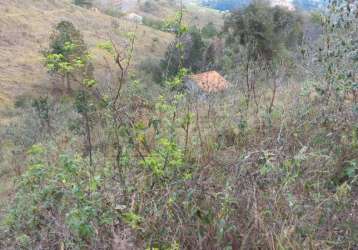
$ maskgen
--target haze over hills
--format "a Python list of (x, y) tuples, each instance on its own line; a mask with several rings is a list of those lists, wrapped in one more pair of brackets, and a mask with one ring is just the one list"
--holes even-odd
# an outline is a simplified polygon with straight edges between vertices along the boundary
[[(312, 10), (322, 8), (325, 2), (324, 0), (270, 0), (269, 3), (270, 1), (272, 5), (279, 5), (288, 7), (290, 9), (297, 9)], [(232, 9), (243, 7), (247, 5), (252, 1), (250, 0), (203, 0), (202, 3), (203, 4), (210, 7), (224, 11), (229, 10), (234, 10)]]

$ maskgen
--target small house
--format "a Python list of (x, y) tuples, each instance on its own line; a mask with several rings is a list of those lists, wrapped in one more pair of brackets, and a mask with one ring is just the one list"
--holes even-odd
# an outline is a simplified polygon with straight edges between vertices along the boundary
[(144, 23), (143, 22), (143, 17), (135, 13), (130, 13), (126, 15), (125, 18), (130, 21), (133, 22), (140, 24)]

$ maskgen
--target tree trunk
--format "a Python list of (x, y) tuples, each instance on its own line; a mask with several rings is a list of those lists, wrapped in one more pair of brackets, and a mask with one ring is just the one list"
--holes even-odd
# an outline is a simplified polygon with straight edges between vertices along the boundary
[(246, 63), (246, 79), (247, 95), (246, 100), (247, 108), (248, 110), (249, 106), (251, 97), (250, 94), (250, 90), (249, 75), (249, 59)]
[(276, 95), (277, 87), (277, 83), (275, 79), (274, 81), (274, 85), (273, 92), (269, 108), (268, 111), (270, 115), (272, 113), (273, 105), (274, 107), (274, 102)]
[(69, 73), (65, 73), (64, 79), (68, 94), (69, 93), (73, 92), (72, 91), (72, 90), (69, 77)]
[(188, 148), (189, 135), (190, 121), (189, 117), (190, 115), (190, 105), (188, 102), (187, 109), (187, 120), (185, 126), (185, 146), (184, 155), (187, 156)]
[(85, 125), (86, 129), (87, 145), (89, 154), (90, 162), (90, 166), (93, 166), (92, 149), (91, 131), (90, 129), (89, 118), (87, 112), (84, 112)]

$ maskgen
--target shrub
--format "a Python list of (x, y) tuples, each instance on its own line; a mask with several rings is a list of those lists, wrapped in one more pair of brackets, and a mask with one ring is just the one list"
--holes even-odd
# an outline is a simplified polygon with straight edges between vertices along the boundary
[(218, 33), (218, 32), (215, 26), (212, 22), (209, 22), (208, 24), (204, 26), (201, 30), (202, 36), (205, 38), (211, 38), (217, 35)]
[(82, 7), (86, 7), (88, 8), (92, 6), (92, 4), (93, 0), (74, 0), (74, 4)]
[(152, 28), (155, 29), (163, 31), (165, 31), (165, 26), (166, 26), (165, 22), (159, 19), (149, 18), (151, 17), (145, 17), (144, 15), (143, 20), (143, 24)]
[[(28, 247), (41, 245), (44, 247), (61, 247), (72, 248), (75, 246), (82, 248), (87, 246), (96, 242), (101, 243), (103, 248), (108, 244), (100, 240), (96, 235), (97, 230), (104, 231), (106, 225), (110, 225), (117, 217), (116, 212), (106, 205), (106, 201), (101, 197), (100, 190), (101, 183), (103, 176), (99, 173), (92, 175), (89, 169), (79, 156), (73, 156), (61, 155), (58, 161), (48, 165), (43, 159), (48, 152), (44, 146), (40, 145), (33, 145), (28, 152), (29, 157), (28, 168), (17, 183), (17, 192), (14, 205), (5, 219), (9, 236), (16, 238), (15, 246), (19, 247), (23, 247), (25, 240)], [(43, 237), (44, 232), (50, 235), (48, 239)]]
[(162, 83), (162, 69), (160, 66), (160, 61), (152, 58), (148, 58), (144, 60), (143, 60), (140, 65), (140, 69), (144, 71), (147, 74), (151, 75), (152, 78), (155, 83), (160, 84)]

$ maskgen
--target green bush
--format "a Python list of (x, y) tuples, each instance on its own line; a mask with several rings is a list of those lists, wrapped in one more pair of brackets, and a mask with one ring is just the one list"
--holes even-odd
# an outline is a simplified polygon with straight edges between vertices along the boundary
[(88, 8), (92, 6), (92, 4), (93, 0), (74, 0), (74, 4), (82, 7), (86, 7)]
[[(8, 235), (16, 238), (15, 244), (20, 247), (25, 243), (24, 238), (29, 246), (35, 246), (42, 243), (43, 237), (43, 233), (46, 232), (50, 235), (50, 240), (54, 242), (53, 247), (64, 244), (66, 248), (75, 245), (81, 248), (102, 240), (96, 237), (96, 230), (103, 230), (104, 225), (111, 225), (118, 215), (106, 202), (100, 192), (103, 177), (100, 172), (93, 176), (91, 171), (79, 156), (73, 156), (61, 155), (58, 162), (54, 162), (50, 165), (43, 160), (48, 153), (47, 150), (43, 145), (34, 145), (28, 150), (29, 159), (28, 163), (29, 165), (26, 171), (17, 182), (17, 190), (14, 205), (5, 219)], [(65, 235), (60, 227), (69, 228)]]
[(202, 36), (205, 38), (211, 38), (217, 35), (218, 33), (218, 32), (215, 26), (212, 22), (209, 22), (208, 24), (204, 26), (201, 30)]
[(165, 22), (159, 19), (156, 19), (148, 17), (143, 17), (143, 24), (152, 28), (155, 29), (163, 31), (165, 31), (166, 26)]

